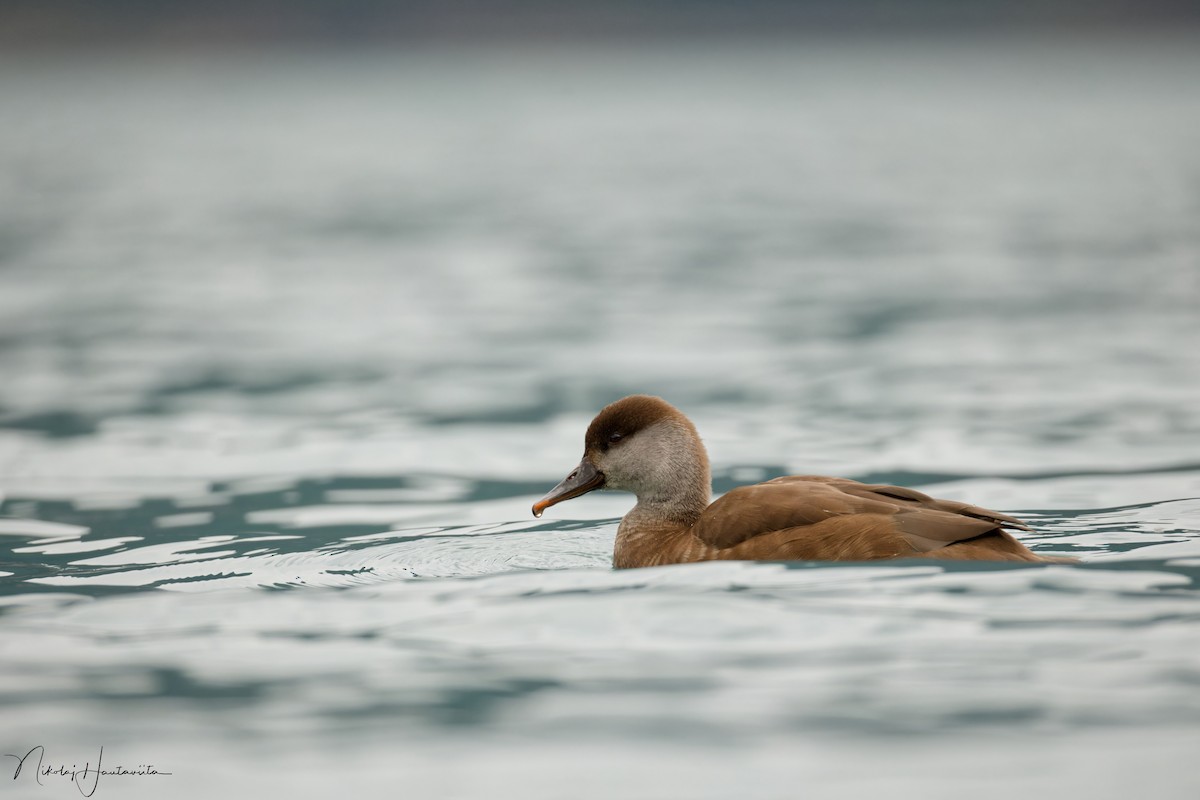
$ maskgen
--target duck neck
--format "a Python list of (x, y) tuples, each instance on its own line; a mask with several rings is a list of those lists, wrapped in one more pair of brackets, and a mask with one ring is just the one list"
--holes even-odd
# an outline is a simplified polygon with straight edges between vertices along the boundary
[(709, 504), (710, 494), (710, 487), (705, 474), (703, 482), (699, 481), (681, 491), (682, 487), (677, 487), (677, 491), (669, 495), (639, 495), (637, 504), (627, 515), (644, 522), (660, 525), (674, 524), (683, 527), (691, 527), (699, 518)]
[(614, 566), (618, 568), (640, 567), (691, 560), (693, 537), (690, 530), (708, 505), (708, 486), (704, 485), (702, 490), (698, 486), (691, 493), (665, 498), (639, 496), (637, 504), (623, 518), (619, 526), (614, 546)]
[(663, 425), (654, 433), (658, 451), (651, 457), (655, 467), (648, 478), (628, 487), (637, 495), (637, 505), (630, 513), (641, 519), (658, 523), (673, 523), (689, 527), (694, 524), (709, 504), (711, 485), (710, 467), (706, 451), (690, 421), (678, 420)]
[(661, 473), (653, 484), (637, 487), (637, 505), (621, 519), (614, 550), (614, 565), (618, 567), (646, 566), (661, 563), (670, 563), (681, 559), (674, 552), (687, 544), (691, 528), (709, 505), (711, 482), (708, 459), (697, 438), (693, 445), (684, 450), (676, 450), (674, 456), (661, 462)]

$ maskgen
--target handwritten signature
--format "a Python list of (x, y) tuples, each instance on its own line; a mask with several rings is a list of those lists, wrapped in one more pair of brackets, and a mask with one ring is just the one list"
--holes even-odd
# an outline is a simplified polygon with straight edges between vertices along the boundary
[(92, 797), (96, 792), (101, 776), (139, 776), (172, 775), (172, 773), (159, 770), (152, 764), (141, 764), (131, 768), (119, 765), (111, 768), (103, 768), (104, 746), (100, 746), (96, 766), (92, 766), (89, 760), (81, 770), (73, 763), (69, 768), (63, 764), (53, 765), (45, 763), (45, 748), (42, 744), (33, 747), (23, 756), (9, 753), (4, 755), (18, 760), (13, 776), (14, 781), (19, 778), (28, 761), (34, 753), (38, 752), (37, 767), (34, 773), (37, 784), (44, 785), (42, 777), (60, 777), (69, 778), (83, 797)]

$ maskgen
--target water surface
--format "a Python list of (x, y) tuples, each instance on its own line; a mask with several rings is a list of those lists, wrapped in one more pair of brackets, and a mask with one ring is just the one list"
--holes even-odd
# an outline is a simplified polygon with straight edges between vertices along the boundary
[[(0, 536), (3, 753), (45, 745), (47, 763), (150, 763), (172, 776), (105, 777), (97, 797), (232, 796), (577, 797), (1196, 797), (1200, 714), (1200, 104), (1200, 48), (1191, 41), (1074, 40), (488, 49), (190, 55), (5, 56), (0, 77)], [(601, 405), (631, 391), (662, 394), (694, 417), (714, 461), (716, 491), (794, 471), (894, 482), (1024, 516), (1035, 551), (1081, 557), (1081, 565), (709, 563), (616, 573), (608, 567), (616, 524), (632, 498), (596, 493), (530, 518), (529, 505), (577, 462), (586, 423)], [(68, 779), (0, 776), (13, 796), (74, 797)]]

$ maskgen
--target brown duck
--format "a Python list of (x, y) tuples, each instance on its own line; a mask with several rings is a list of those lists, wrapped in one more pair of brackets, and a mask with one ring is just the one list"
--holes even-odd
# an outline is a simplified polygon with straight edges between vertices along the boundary
[(706, 451), (693, 424), (678, 410), (657, 396), (633, 395), (606, 406), (586, 429), (584, 456), (575, 470), (532, 507), (539, 518), (546, 508), (596, 489), (624, 490), (636, 494), (638, 504), (621, 520), (615, 541), (613, 566), (626, 568), (711, 560), (828, 560), (851, 561), (902, 558), (925, 558), (1033, 562), (1071, 560), (1035, 555), (1004, 529), (1030, 530), (1023, 522), (1010, 516), (960, 502), (936, 499), (908, 488), (866, 484), (849, 479), (818, 476), (789, 476), (735, 489), (710, 504), (710, 470)]

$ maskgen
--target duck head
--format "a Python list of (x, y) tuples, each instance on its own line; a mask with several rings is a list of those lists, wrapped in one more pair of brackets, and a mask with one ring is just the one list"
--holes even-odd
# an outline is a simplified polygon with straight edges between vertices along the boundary
[(597, 415), (586, 430), (584, 455), (578, 466), (563, 480), (532, 507), (534, 517), (540, 517), (546, 508), (597, 489), (623, 490), (636, 494), (640, 503), (703, 509), (708, 501), (710, 478), (707, 454), (693, 424), (679, 411), (661, 398), (644, 395), (633, 395), (610, 404)]

